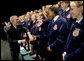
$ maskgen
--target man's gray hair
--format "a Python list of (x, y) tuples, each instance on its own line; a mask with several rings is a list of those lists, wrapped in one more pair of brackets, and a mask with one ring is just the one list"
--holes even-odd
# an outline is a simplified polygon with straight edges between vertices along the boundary
[(15, 19), (13, 18), (18, 16), (14, 15), (10, 17), (10, 22), (12, 22), (12, 21)]

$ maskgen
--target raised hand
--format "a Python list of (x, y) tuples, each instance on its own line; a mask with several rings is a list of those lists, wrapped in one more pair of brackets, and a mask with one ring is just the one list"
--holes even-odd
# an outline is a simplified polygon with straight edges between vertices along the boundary
[(6, 26), (10, 26), (10, 22), (7, 23), (6, 21), (5, 24)]

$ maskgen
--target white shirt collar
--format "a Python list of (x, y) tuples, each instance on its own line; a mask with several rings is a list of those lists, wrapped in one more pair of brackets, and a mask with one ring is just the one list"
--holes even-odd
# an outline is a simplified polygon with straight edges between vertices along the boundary
[(80, 23), (82, 21), (83, 17), (81, 17), (80, 20), (76, 20), (77, 23)]
[(54, 22), (58, 19), (59, 15), (58, 15), (56, 16), (55, 16), (54, 20), (53, 18)]
[(69, 6), (65, 11), (67, 12), (70, 8)]
[(35, 21), (32, 22), (35, 23)]

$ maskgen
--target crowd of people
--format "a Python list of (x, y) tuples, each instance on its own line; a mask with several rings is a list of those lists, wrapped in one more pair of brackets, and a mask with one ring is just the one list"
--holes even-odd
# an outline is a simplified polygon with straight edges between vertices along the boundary
[(80, 61), (84, 55), (83, 52), (84, 54), (84, 39), (83, 37), (84, 29), (83, 25), (84, 27), (83, 12), (83, 1), (58, 1), (58, 3), (53, 5), (50, 5), (42, 6), (42, 9), (32, 11), (28, 12), (25, 14), (18, 17), (17, 15), (14, 15), (10, 17), (10, 21), (8, 22), (9, 23), (5, 22), (4, 31), (6, 32), (8, 41), (9, 41), (12, 54), (13, 59), (16, 60), (18, 59), (19, 54), (20, 50), (20, 46), (22, 46), (27, 50), (30, 55), (32, 55), (36, 54), (35, 60), (51, 60), (55, 59), (57, 61), (63, 61), (61, 60), (68, 61)]

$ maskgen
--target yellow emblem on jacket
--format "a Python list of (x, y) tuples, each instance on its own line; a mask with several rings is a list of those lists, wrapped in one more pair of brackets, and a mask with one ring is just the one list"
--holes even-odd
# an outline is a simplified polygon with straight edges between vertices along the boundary
[(53, 29), (56, 30), (57, 30), (57, 25), (54, 25)]
[(73, 32), (73, 36), (76, 37), (79, 35), (80, 29), (76, 28)]
[(40, 26), (39, 31), (41, 31), (41, 27)]

